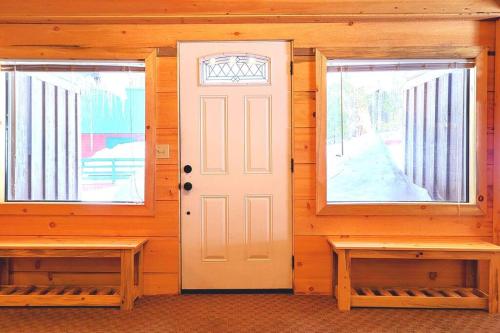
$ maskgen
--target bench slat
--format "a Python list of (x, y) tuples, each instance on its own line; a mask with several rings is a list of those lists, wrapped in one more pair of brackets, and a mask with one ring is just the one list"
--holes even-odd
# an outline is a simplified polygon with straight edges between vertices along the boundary
[(60, 249), (65, 250), (118, 250), (137, 249), (148, 240), (145, 238), (132, 238), (128, 237), (112, 239), (103, 237), (99, 238), (95, 237), (34, 237), (17, 236), (19, 237), (0, 237), (0, 249), (5, 250), (31, 250), (35, 249), (40, 250), (56, 250)]
[(490, 243), (482, 241), (465, 241), (443, 240), (416, 240), (412, 241), (406, 240), (390, 240), (380, 241), (356, 239), (342, 240), (331, 237), (327, 239), (333, 248), (339, 250), (382, 250), (413, 251), (452, 251), (475, 252), (500, 252), (500, 246)]

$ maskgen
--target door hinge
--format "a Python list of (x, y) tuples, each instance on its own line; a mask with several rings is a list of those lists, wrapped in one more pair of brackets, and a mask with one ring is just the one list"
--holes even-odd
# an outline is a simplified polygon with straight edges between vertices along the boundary
[(294, 257), (292, 254), (292, 270), (294, 270), (295, 264)]
[(291, 171), (293, 174), (294, 170), (294, 160), (292, 157), (291, 162), (290, 168), (291, 166)]
[(292, 60), (290, 63), (290, 74), (293, 75), (294, 73), (294, 64)]

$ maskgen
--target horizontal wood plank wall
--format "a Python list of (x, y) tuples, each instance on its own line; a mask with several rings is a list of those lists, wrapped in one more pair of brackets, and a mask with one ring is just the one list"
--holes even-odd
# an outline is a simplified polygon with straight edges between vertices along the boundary
[(394, 1), (374, 0), (363, 1), (355, 0), (310, 0), (306, 1), (286, 0), (253, 0), (229, 2), (225, 1), (187, 0), (166, 2), (162, 0), (137, 1), (137, 0), (106, 1), (98, 0), (72, 0), (71, 6), (62, 0), (52, 0), (50, 4), (37, 0), (24, 0), (22, 7), (16, 1), (3, 1), (0, 5), (0, 19), (6, 22), (45, 22), (66, 21), (89, 22), (106, 20), (110, 22), (183, 22), (192, 23), (221, 21), (228, 22), (258, 22), (314, 20), (318, 21), (354, 18), (375, 19), (405, 18), (414, 17), (420, 19), (430, 17), (471, 19), (492, 17), (499, 12), (498, 4), (493, 0), (464, 0), (444, 1), (440, 0), (414, 1), (399, 0)]
[[(104, 51), (111, 57), (122, 57), (133, 47), (138, 47), (137, 54), (143, 54), (156, 47), (176, 47), (177, 40), (248, 40), (271, 39), (294, 40), (295, 48), (339, 47), (345, 50), (351, 47), (407, 47), (451, 45), (458, 46), (485, 46), (495, 50), (495, 22), (455, 21), (410, 22), (273, 24), (177, 25), (90, 25), (18, 24), (0, 25), (0, 58), (30, 58), (44, 56), (59, 58), (92, 58)], [(294, 196), (295, 290), (299, 293), (331, 293), (331, 258), (325, 236), (346, 236), (359, 235), (375, 237), (408, 235), (436, 237), (447, 236), (488, 239), (492, 238), (492, 211), (485, 217), (439, 217), (435, 216), (413, 217), (339, 216), (331, 217), (315, 215), (315, 116), (315, 70), (314, 57), (307, 55), (295, 56), (293, 108), (294, 155), (296, 166), (294, 176)], [(156, 199), (155, 215), (151, 217), (130, 216), (0, 216), (0, 235), (97, 235), (113, 237), (130, 236), (145, 236), (151, 239), (146, 248), (145, 259), (145, 289), (148, 294), (179, 292), (179, 261), (178, 178), (177, 66), (175, 57), (161, 57), (157, 59), (156, 143), (170, 144), (170, 159), (156, 159)], [(18, 283), (56, 282), (109, 283), (117, 281), (117, 264), (106, 260), (95, 262), (80, 260), (26, 260), (14, 261), (14, 280)], [(368, 263), (360, 263), (353, 272), (355, 279), (364, 283), (382, 283), (391, 277), (410, 283), (434, 285), (439, 283), (456, 284), (463, 282), (463, 265), (457, 261), (447, 264), (423, 263), (411, 268), (396, 262), (375, 267)], [(494, 80), (492, 74), (489, 78), (489, 179), (491, 184), (493, 169), (493, 123)], [(489, 72), (493, 73), (494, 57), (490, 56)], [(437, 272), (437, 280), (429, 279), (429, 272)]]

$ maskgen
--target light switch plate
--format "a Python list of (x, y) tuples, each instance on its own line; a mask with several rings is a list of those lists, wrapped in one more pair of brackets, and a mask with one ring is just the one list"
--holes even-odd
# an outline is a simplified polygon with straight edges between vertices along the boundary
[(170, 145), (168, 144), (160, 144), (156, 145), (156, 157), (159, 158), (166, 159), (170, 158)]

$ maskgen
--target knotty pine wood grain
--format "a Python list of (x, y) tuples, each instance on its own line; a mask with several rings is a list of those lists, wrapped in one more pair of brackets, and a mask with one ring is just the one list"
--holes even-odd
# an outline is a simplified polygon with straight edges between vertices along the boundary
[(297, 163), (315, 163), (316, 155), (316, 143), (315, 128), (294, 128), (293, 132), (294, 142), (294, 161)]
[(182, 25), (178, 24), (165, 25), (159, 24), (116, 24), (112, 25), (94, 24), (81, 25), (75, 24), (6, 24), (0, 25), (0, 47), (5, 46), (31, 47), (40, 46), (71, 47), (73, 51), (83, 48), (97, 47), (104, 48), (128, 48), (132, 46), (138, 48), (161, 47), (176, 47), (177, 41), (202, 40), (294, 40), (294, 47), (299, 48), (334, 47), (354, 47), (358, 46), (369, 47), (389, 47), (393, 46), (404, 47), (429, 46), (456, 46), (479, 45), (488, 46), (492, 51), (495, 47), (494, 30), (494, 22), (464, 21), (447, 21), (434, 20), (423, 22), (415, 21), (395, 22), (308, 23), (294, 24), (212, 24), (208, 30), (205, 25), (191, 24)]
[(177, 61), (176, 57), (159, 57), (157, 60), (157, 78), (156, 91), (160, 93), (167, 93), (165, 92), (173, 93), (177, 93)]
[(179, 181), (178, 177), (179, 173), (178, 171), (178, 167), (175, 163), (175, 165), (157, 165), (156, 169), (155, 180), (156, 180), (155, 193), (156, 200), (170, 200), (179, 201), (179, 191), (178, 187)]
[(107, 217), (96, 216), (10, 216), (3, 218), (0, 224), (0, 235), (78, 235), (101, 236), (117, 237), (122, 236), (177, 236), (179, 227), (177, 218), (178, 214), (178, 201), (157, 201), (155, 204), (155, 217), (119, 216), (105, 216)]
[(349, 0), (314, 0), (310, 1), (274, 0), (265, 1), (251, 0), (240, 2), (186, 0), (166, 3), (160, 0), (152, 0), (145, 2), (139, 2), (132, 0), (122, 0), (118, 2), (110, 2), (95, 0), (74, 0), (70, 3), (59, 0), (52, 1), (48, 4), (35, 0), (25, 0), (21, 6), (13, 1), (5, 1), (0, 4), (0, 20), (30, 22), (44, 22), (61, 21), (90, 22), (107, 18), (113, 22), (127, 21), (140, 22), (149, 22), (163, 18), (206, 18), (207, 22), (213, 21), (220, 17), (235, 17), (240, 19), (248, 17), (260, 18), (261, 23), (274, 17), (303, 16), (312, 15), (317, 20), (326, 17), (341, 18), (362, 17), (387, 19), (396, 18), (447, 18), (454, 17), (462, 19), (481, 18), (488, 18), (499, 14), (498, 4), (493, 0), (477, 0), (471, 1), (461, 0), (450, 2), (435, 0), (422, 2), (408, 1), (393, 1), (389, 2), (378, 0), (359, 1)]
[(177, 93), (157, 93), (156, 114), (156, 129), (178, 129), (178, 110)]
[(298, 92), (315, 91), (315, 65), (314, 56), (294, 56), (293, 63), (294, 61), (293, 91)]
[(314, 199), (316, 194), (315, 189), (315, 164), (296, 164), (294, 168), (293, 179), (293, 197), (296, 199)]
[(311, 128), (316, 126), (316, 122), (315, 115), (316, 105), (315, 92), (294, 92), (293, 97), (293, 128)]
[(294, 231), (295, 235), (373, 235), (382, 236), (386, 235), (401, 236), (407, 235), (420, 236), (466, 236), (491, 237), (492, 223), (491, 219), (487, 219), (479, 217), (437, 216), (326, 216), (320, 216), (315, 214), (315, 204), (314, 199), (294, 199)]

